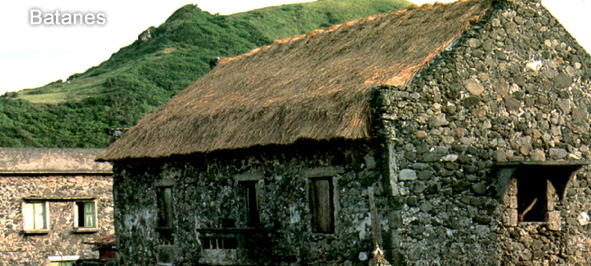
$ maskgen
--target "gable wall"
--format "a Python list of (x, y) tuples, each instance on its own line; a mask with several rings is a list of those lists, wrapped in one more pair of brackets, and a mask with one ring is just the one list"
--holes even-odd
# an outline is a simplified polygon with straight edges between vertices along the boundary
[(591, 236), (587, 222), (579, 219), (591, 210), (591, 196), (588, 185), (591, 180), (587, 166), (570, 179), (564, 196), (557, 204), (559, 229), (553, 231), (548, 223), (516, 223), (516, 213), (510, 212), (506, 180), (499, 180), (493, 166), (500, 161), (549, 161), (581, 159), (589, 160), (591, 99), (590, 90), (591, 58), (539, 4), (532, 2), (524, 4), (520, 1), (506, 3), (500, 1), (486, 22), (475, 25), (406, 87), (381, 89), (382, 116), (391, 142), (391, 187), (393, 196), (402, 203), (401, 209), (402, 225), (394, 231), (393, 246), (399, 248), (411, 265), (529, 265), (590, 264)]
[[(113, 200), (111, 191), (112, 181), (110, 176), (0, 176), (0, 210), (0, 227), (2, 231), (0, 235), (0, 260), (2, 265), (49, 265), (49, 256), (68, 255), (79, 255), (81, 259), (93, 259), (98, 258), (98, 252), (92, 251), (93, 246), (82, 243), (114, 232), (113, 221)], [(74, 233), (74, 201), (49, 201), (49, 223), (50, 229), (48, 234), (34, 235), (23, 235), (23, 217), (22, 206), (23, 198), (37, 196), (57, 198), (93, 196), (97, 198), (97, 219), (99, 232), (82, 234)]]

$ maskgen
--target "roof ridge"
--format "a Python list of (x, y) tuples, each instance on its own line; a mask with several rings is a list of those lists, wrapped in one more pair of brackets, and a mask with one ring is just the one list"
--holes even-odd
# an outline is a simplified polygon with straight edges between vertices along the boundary
[(446, 3), (435, 2), (434, 4), (430, 3), (426, 3), (420, 6), (412, 4), (402, 9), (386, 13), (372, 15), (367, 17), (338, 24), (333, 25), (325, 28), (313, 30), (306, 33), (281, 39), (275, 40), (272, 44), (258, 47), (248, 52), (232, 57), (222, 58), (219, 60), (219, 64), (223, 64), (251, 56), (259, 52), (270, 48), (276, 45), (288, 43), (321, 34), (326, 34), (334, 31), (342, 27), (351, 27), (360, 23), (368, 22), (380, 18), (399, 15), (412, 11), (418, 11), (427, 9), (438, 6), (447, 5), (453, 5), (462, 2), (475, 1), (473, 0), (458, 0), (454, 2)]

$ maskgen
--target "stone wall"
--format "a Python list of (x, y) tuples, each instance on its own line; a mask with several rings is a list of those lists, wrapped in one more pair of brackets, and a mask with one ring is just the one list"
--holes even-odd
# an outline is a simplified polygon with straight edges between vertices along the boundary
[[(256, 148), (133, 163), (119, 162), (115, 170), (116, 223), (120, 261), (124, 265), (153, 265), (157, 261), (174, 259), (179, 265), (205, 262), (204, 254), (228, 262), (237, 257), (240, 263), (280, 265), (366, 265), (372, 237), (368, 188), (374, 188), (382, 242), (388, 258), (393, 265), (584, 265), (591, 264), (591, 237), (588, 212), (591, 208), (591, 173), (587, 164), (590, 159), (591, 58), (537, 1), (495, 1), (493, 9), (480, 21), (474, 24), (439, 55), (406, 86), (376, 88), (373, 104), (376, 117), (372, 120), (377, 144), (339, 142), (321, 143), (302, 142), (291, 146)], [(225, 223), (233, 224), (233, 228), (246, 228), (244, 193), (239, 181), (255, 181), (259, 192), (261, 231), (259, 249), (224, 251), (206, 251), (202, 236), (215, 233)], [(310, 173), (327, 172), (335, 183), (335, 234), (312, 233), (309, 200)], [(531, 183), (542, 188), (543, 213), (533, 221), (519, 221), (519, 215), (526, 208), (519, 195), (530, 188), (526, 185), (518, 185), (527, 169), (534, 169), (543, 184)], [(172, 186), (174, 213), (173, 242), (163, 241), (162, 231), (158, 230), (156, 191), (163, 186)]]
[[(92, 246), (82, 243), (114, 232), (113, 219), (112, 180), (110, 176), (82, 175), (15, 175), (11, 176), (5, 174), (0, 177), (0, 210), (0, 228), (4, 228), (0, 234), (0, 265), (49, 265), (49, 256), (70, 255), (80, 255), (80, 259), (98, 257), (98, 253), (91, 250)], [(23, 233), (23, 218), (22, 203), (24, 198), (32, 197), (53, 198), (49, 202), (49, 221), (50, 229), (47, 234), (34, 234), (28, 235)], [(74, 233), (74, 201), (64, 200), (73, 197), (96, 197), (98, 210), (97, 217), (99, 230), (94, 233)]]
[(513, 177), (500, 180), (497, 169), (502, 162), (536, 161), (547, 162), (589, 160), (591, 98), (589, 94), (591, 70), (591, 58), (541, 5), (533, 1), (498, 1), (483, 22), (474, 25), (441, 54), (406, 87), (384, 87), (379, 90), (377, 103), (381, 104), (386, 134), (391, 141), (391, 192), (403, 205), (393, 212), (402, 219), (393, 231), (392, 246), (400, 249), (409, 265), (583, 265), (591, 263), (588, 217), (591, 205), (591, 191), (588, 187), (591, 176), (586, 165), (571, 177), (552, 210), (557, 216), (549, 222), (530, 223), (512, 222), (506, 218), (512, 203), (506, 200), (514, 196), (505, 182), (516, 182)]
[[(384, 165), (381, 147), (340, 141), (330, 143), (303, 142), (292, 146), (269, 147), (244, 151), (214, 153), (210, 155), (177, 157), (171, 160), (132, 165), (116, 164), (114, 190), (116, 201), (115, 215), (120, 261), (122, 265), (154, 265), (156, 261), (166, 259), (162, 254), (163, 249), (171, 250), (159, 241), (159, 233), (156, 229), (157, 217), (156, 189), (159, 184), (172, 184), (174, 203), (174, 230), (173, 253), (179, 265), (193, 265), (198, 262), (222, 262), (221, 256), (239, 256), (239, 260), (230, 262), (248, 265), (289, 265), (293, 263), (311, 265), (366, 265), (371, 249), (371, 224), (367, 188), (374, 187), (378, 213), (385, 217), (388, 204), (381, 181), (385, 180), (379, 166)], [(260, 223), (259, 242), (247, 242), (249, 248), (228, 251), (207, 249), (202, 242), (204, 235), (221, 227), (225, 220), (233, 220), (235, 230), (248, 228), (244, 195), (239, 182), (245, 180), (256, 180), (259, 193)], [(335, 205), (335, 233), (312, 233), (309, 195), (310, 177), (327, 176), (333, 180)]]

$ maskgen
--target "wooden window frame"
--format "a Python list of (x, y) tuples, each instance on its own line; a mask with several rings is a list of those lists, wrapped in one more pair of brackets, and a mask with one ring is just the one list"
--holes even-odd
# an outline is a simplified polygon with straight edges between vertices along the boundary
[[(96, 200), (87, 200), (83, 201), (76, 201), (73, 203), (74, 215), (74, 228), (73, 232), (78, 233), (94, 233), (99, 231), (98, 212), (97, 204)], [(86, 223), (86, 218), (88, 215), (86, 209), (88, 204), (92, 204), (93, 211), (92, 212), (92, 217), (94, 225), (89, 227)], [(82, 217), (80, 213), (82, 207)], [(82, 221), (82, 226), (80, 225)]]

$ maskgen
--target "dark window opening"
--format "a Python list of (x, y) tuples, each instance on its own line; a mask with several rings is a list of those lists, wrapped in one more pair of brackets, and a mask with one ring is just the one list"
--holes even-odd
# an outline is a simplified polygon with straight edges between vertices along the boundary
[(252, 227), (256, 227), (260, 226), (260, 219), (258, 198), (257, 187), (257, 181), (249, 181), (247, 182), (241, 182), (241, 184), (245, 190), (244, 197), (246, 205), (245, 209), (247, 221), (247, 226)]
[(235, 227), (235, 219), (229, 218), (222, 218), (221, 221), (221, 227), (224, 228), (231, 228)]
[(543, 222), (548, 221), (549, 216), (549, 212), (554, 211), (560, 197), (564, 192), (570, 177), (581, 166), (577, 165), (527, 165), (519, 168), (515, 173), (517, 180), (517, 188), (518, 222)]
[(547, 183), (546, 179), (542, 177), (531, 175), (533, 176), (526, 176), (518, 179), (518, 218), (520, 222), (529, 221), (546, 221), (547, 205), (546, 189)]
[(157, 223), (158, 227), (157, 228), (162, 240), (163, 244), (171, 244), (173, 239), (172, 234), (173, 230), (173, 222), (172, 199), (172, 187), (157, 187)]
[(312, 179), (310, 183), (310, 207), (312, 214), (312, 231), (319, 233), (334, 233), (334, 214), (333, 189), (332, 178), (324, 178), (322, 179)]

